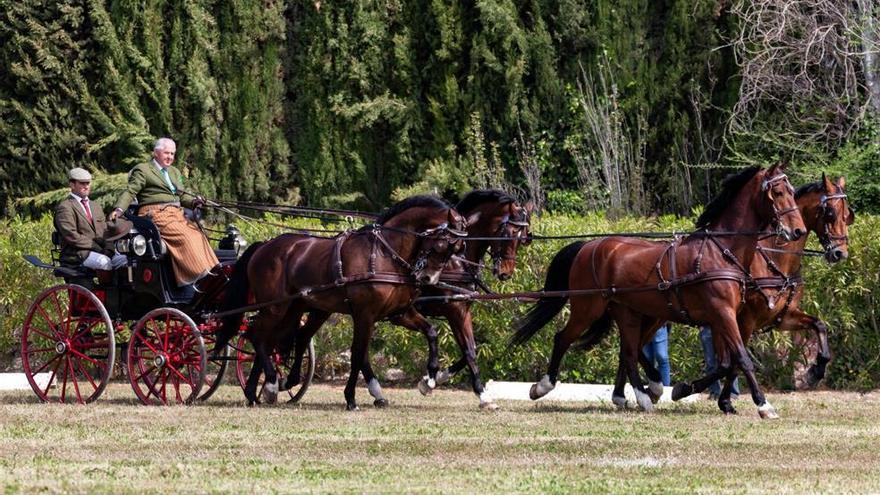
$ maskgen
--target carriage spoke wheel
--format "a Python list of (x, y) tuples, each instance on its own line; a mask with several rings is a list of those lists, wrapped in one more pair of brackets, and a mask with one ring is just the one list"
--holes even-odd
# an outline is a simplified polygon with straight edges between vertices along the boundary
[(157, 404), (190, 403), (197, 398), (204, 383), (207, 366), (207, 356), (203, 339), (197, 327), (190, 317), (181, 311), (173, 308), (159, 308), (148, 313), (137, 322), (133, 330), (127, 353), (127, 369), (130, 382), (135, 393), (141, 402), (150, 405)]
[(24, 372), (34, 392), (43, 402), (86, 403), (94, 401), (101, 395), (111, 376), (115, 357), (115, 340), (114, 327), (104, 306), (94, 293), (80, 285), (62, 284), (45, 290), (36, 299), (27, 312), (22, 328), (21, 341), (22, 361)]
[[(208, 357), (204, 389), (197, 399), (201, 401), (206, 400), (214, 394), (222, 383), (225, 372), (229, 363), (230, 349), (228, 345), (215, 357)], [(214, 347), (216, 340), (214, 332), (201, 334), (209, 354)]]
[[(287, 391), (291, 398), (289, 402), (294, 403), (298, 402), (305, 394), (314, 376), (316, 360), (314, 345), (311, 340), (304, 354), (300, 372), (300, 383)], [(236, 376), (240, 386), (244, 389), (249, 375), (253, 366), (255, 353), (251, 341), (241, 334), (236, 343)], [(290, 372), (290, 367), (293, 363), (293, 354), (286, 362), (282, 361), (281, 356), (274, 352), (271, 356), (279, 377), (279, 385), (283, 385)], [(257, 393), (257, 397), (261, 397), (266, 378), (262, 376), (259, 382)]]

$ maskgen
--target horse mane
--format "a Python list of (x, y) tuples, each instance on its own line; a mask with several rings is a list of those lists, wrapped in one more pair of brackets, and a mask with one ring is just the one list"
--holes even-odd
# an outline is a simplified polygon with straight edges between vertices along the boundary
[[(798, 188), (795, 193), (794, 197), (797, 199), (801, 197), (802, 195), (814, 192), (824, 192), (824, 183), (821, 181), (817, 181), (812, 183), (806, 184)], [(839, 187), (836, 183), (834, 187)]]
[(385, 210), (376, 219), (375, 223), (382, 225), (389, 220), (404, 211), (411, 208), (420, 207), (442, 209), (448, 209), (452, 207), (449, 204), (437, 196), (429, 195), (418, 195), (407, 198), (396, 203)]
[(455, 209), (463, 215), (467, 215), (479, 206), (485, 203), (490, 202), (499, 203), (503, 205), (515, 202), (516, 200), (504, 191), (493, 189), (475, 190), (469, 193), (457, 203)]
[(758, 172), (763, 168), (759, 166), (755, 166), (746, 169), (736, 174), (728, 175), (723, 181), (721, 187), (721, 191), (707, 204), (703, 212), (697, 220), (696, 225), (696, 229), (705, 229), (717, 221), (740, 191)]

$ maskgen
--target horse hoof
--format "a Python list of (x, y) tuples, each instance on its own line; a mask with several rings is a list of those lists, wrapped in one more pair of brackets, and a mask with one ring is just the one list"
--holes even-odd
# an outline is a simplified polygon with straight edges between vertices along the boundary
[(766, 403), (758, 409), (759, 415), (762, 419), (779, 419), (779, 416), (774, 407), (768, 403)]
[(618, 410), (625, 410), (629, 407), (627, 401), (625, 397), (621, 396), (612, 395), (612, 402)]
[(675, 385), (672, 390), (671, 397), (673, 401), (677, 401), (688, 396), (692, 394), (693, 392), (692, 386), (684, 382), (680, 382)]
[(806, 383), (809, 388), (815, 388), (824, 377), (822, 373), (819, 371), (818, 367), (814, 363), (809, 369), (806, 376)]
[(719, 401), (719, 409), (726, 415), (736, 415), (737, 413), (736, 409), (732, 405), (731, 401)]
[(383, 399), (378, 399), (374, 400), (374, 403), (373, 403), (376, 408), (383, 408), (388, 407), (389, 403), (386, 399), (382, 398)]
[(538, 399), (542, 396), (538, 394), (537, 389), (537, 384), (533, 384), (530, 388), (529, 392), (529, 396), (531, 400), (536, 400)]
[(657, 404), (660, 400), (664, 391), (663, 384), (658, 382), (648, 381), (648, 387), (647, 392), (649, 396), (652, 403)]
[(256, 402), (251, 400), (248, 400), (246, 406), (250, 408), (254, 407), (256, 404)]
[(360, 411), (359, 407), (354, 403), (347, 403), (346, 410), (354, 412), (355, 411)]
[(432, 394), (433, 388), (429, 387), (427, 379), (423, 379), (418, 382), (418, 389), (422, 396), (428, 396)]
[(489, 401), (484, 401), (486, 402), (481, 402), (479, 406), (481, 410), (488, 411), (496, 411), (500, 409), (500, 405), (499, 407), (495, 402)]

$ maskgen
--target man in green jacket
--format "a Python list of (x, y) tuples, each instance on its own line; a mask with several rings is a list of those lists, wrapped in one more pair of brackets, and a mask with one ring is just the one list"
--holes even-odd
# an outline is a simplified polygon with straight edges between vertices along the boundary
[(172, 166), (176, 155), (176, 144), (170, 138), (160, 138), (155, 142), (151, 162), (139, 164), (131, 170), (127, 187), (118, 200), (110, 218), (115, 220), (136, 198), (138, 203), (138, 215), (150, 217), (158, 229), (172, 259), (172, 264), (178, 285), (196, 284), (196, 290), (202, 289), (197, 282), (213, 279), (208, 275), (220, 275), (220, 270), (212, 270), (219, 262), (207, 239), (197, 225), (185, 218), (182, 207), (197, 207), (204, 203), (202, 199), (182, 189), (183, 177), (179, 170)]

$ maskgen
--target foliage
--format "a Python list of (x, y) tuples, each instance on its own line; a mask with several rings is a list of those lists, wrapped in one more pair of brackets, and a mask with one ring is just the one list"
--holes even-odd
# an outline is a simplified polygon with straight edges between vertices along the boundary
[(154, 138), (168, 135), (179, 142), (178, 162), (203, 194), (227, 197), (256, 198), (283, 197), (289, 184), (288, 147), (283, 131), (281, 64), (284, 34), (283, 3), (217, 2), (209, 0), (138, 3), (100, 0), (45, 2), (30, 0), (18, 2), (0, 0), (0, 64), (8, 68), (0, 76), (0, 202), (66, 185), (66, 170), (75, 166), (111, 173), (124, 172), (147, 157)]

